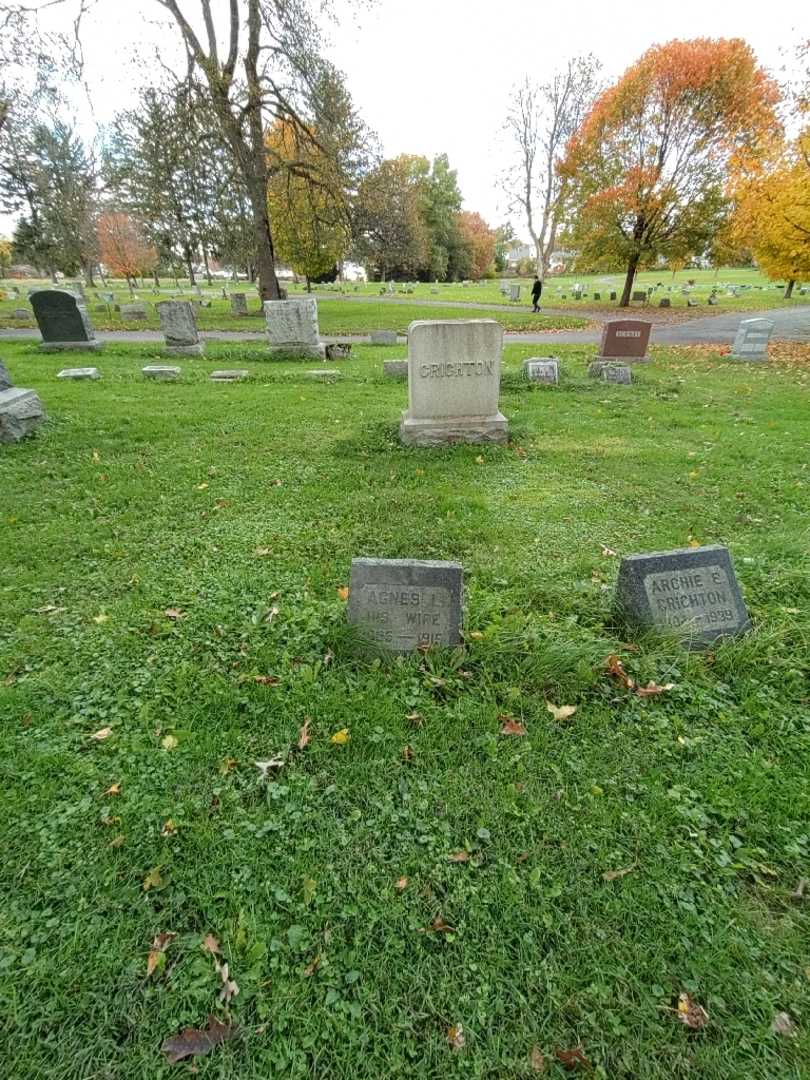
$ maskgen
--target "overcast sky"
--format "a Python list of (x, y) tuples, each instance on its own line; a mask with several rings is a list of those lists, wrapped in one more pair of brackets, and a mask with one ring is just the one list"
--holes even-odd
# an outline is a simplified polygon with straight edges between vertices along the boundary
[[(548, 4), (533, 0), (380, 0), (368, 10), (344, 5), (342, 23), (329, 29), (331, 57), (347, 75), (348, 85), (367, 123), (378, 133), (386, 157), (406, 152), (431, 156), (444, 151), (457, 171), (466, 209), (478, 210), (494, 226), (508, 215), (496, 181), (508, 158), (501, 130), (512, 87), (527, 74), (543, 80), (571, 55), (592, 52), (601, 59), (606, 77), (613, 80), (650, 45), (680, 37), (742, 37), (752, 45), (761, 63), (777, 74), (799, 40), (810, 38), (810, 5), (722, 0), (646, 0), (642, 3), (621, 4), (614, 0), (568, 0)], [(136, 46), (148, 68), (157, 69), (153, 55), (156, 42), (165, 50), (174, 33), (157, 24), (162, 10), (154, 0), (99, 0), (84, 29), (87, 80), (97, 122), (106, 122), (131, 103), (135, 87), (145, 79), (131, 58)], [(181, 8), (190, 14), (199, 9), (198, 0), (180, 0)], [(0, 233), (9, 231), (10, 220), (0, 217)], [(78, 105), (86, 122), (90, 119), (87, 102)], [(228, 0), (213, 0), (224, 14)], [(523, 222), (513, 221), (522, 234)]]

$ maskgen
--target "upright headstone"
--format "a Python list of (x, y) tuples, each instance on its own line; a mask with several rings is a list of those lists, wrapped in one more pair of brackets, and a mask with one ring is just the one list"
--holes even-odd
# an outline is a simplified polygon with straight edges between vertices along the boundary
[(16, 320), (25, 320), (30, 317), (30, 313), (27, 309), (17, 308), (12, 311), (12, 317)]
[(433, 646), (453, 646), (460, 643), (463, 599), (463, 567), (458, 563), (433, 561), (369, 559), (352, 559), (348, 612), (349, 622), (356, 625), (365, 636), (384, 649), (400, 653)]
[(752, 318), (741, 321), (735, 338), (730, 357), (732, 360), (752, 362), (764, 362), (768, 360), (768, 348), (770, 337), (775, 325), (774, 321), (766, 318)]
[(396, 331), (388, 330), (382, 330), (380, 331), (374, 331), (370, 333), (370, 344), (375, 345), (384, 345), (388, 346), (397, 344), (397, 335)]
[(63, 290), (35, 290), (30, 295), (30, 300), (42, 337), (39, 348), (44, 351), (81, 350), (93, 350), (98, 348), (99, 344), (85, 307), (79, 302), (74, 294)]
[(133, 321), (145, 321), (148, 316), (146, 305), (141, 302), (133, 302), (135, 303), (123, 304), (120, 305), (120, 314), (122, 319)]
[(555, 358), (547, 358), (537, 357), (524, 360), (522, 367), (524, 376), (528, 381), (542, 384), (555, 385), (559, 384), (559, 361)]
[(641, 320), (623, 319), (625, 320), (610, 320), (604, 324), (597, 359), (630, 361), (640, 362), (648, 359), (647, 352), (652, 324)]
[(510, 301), (514, 302), (518, 302), (520, 298), (521, 287), (520, 284), (511, 284), (510, 289)]
[(45, 412), (41, 401), (34, 390), (11, 387), (0, 391), (0, 443), (12, 443), (20, 440), (32, 432), (45, 421)]
[(403, 379), (407, 379), (408, 375), (408, 360), (392, 360), (383, 362), (383, 374), (390, 378)]
[(687, 639), (689, 644), (697, 646), (708, 644), (719, 638), (741, 634), (751, 628), (728, 548), (717, 545), (703, 547), (635, 555), (623, 559), (620, 566), (616, 596), (617, 607), (627, 621), (638, 626), (674, 632)]
[(670, 298), (664, 297), (659, 302), (659, 308), (671, 308), (671, 302)]
[(407, 446), (438, 446), (450, 443), (505, 443), (508, 438), (508, 421), (500, 412), (498, 406), (503, 330), (495, 320), (467, 320), (414, 321), (410, 324), (408, 334), (409, 357), (409, 409), (403, 414), (400, 426), (400, 438)]
[(232, 293), (230, 296), (231, 308), (232, 314), (238, 316), (248, 316), (247, 297), (245, 293)]
[(1, 360), (0, 363), (0, 391), (3, 391), (12, 388), (14, 384), (11, 376), (8, 370)]
[(264, 308), (271, 356), (280, 359), (325, 359), (325, 349), (319, 338), (317, 310), (317, 301), (313, 298), (279, 301), (265, 301)]
[(192, 304), (187, 301), (164, 301), (157, 305), (161, 328), (165, 338), (165, 351), (168, 356), (201, 356), (204, 352), (204, 345), (200, 340)]

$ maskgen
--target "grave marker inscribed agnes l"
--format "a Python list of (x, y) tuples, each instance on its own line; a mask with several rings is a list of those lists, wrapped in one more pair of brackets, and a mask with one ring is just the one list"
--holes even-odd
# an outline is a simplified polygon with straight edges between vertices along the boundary
[(459, 563), (435, 561), (370, 559), (360, 558), (352, 560), (348, 614), (349, 622), (357, 625), (370, 640), (388, 650), (396, 652), (408, 652), (420, 647), (457, 645), (460, 641), (463, 595), (463, 569)]

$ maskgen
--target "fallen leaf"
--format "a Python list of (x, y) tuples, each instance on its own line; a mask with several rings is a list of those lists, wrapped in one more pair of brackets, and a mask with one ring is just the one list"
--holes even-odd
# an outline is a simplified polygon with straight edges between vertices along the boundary
[(50, 604), (33, 610), (33, 614), (48, 614), (61, 613), (67, 610), (66, 608), (57, 606)]
[(463, 1030), (463, 1025), (460, 1023), (447, 1028), (447, 1039), (454, 1051), (460, 1051), (465, 1045), (465, 1038)]
[(569, 1050), (559, 1050), (555, 1049), (554, 1054), (565, 1070), (569, 1071), (573, 1071), (579, 1068), (591, 1069), (592, 1065), (585, 1056), (581, 1048), (577, 1047)]
[(603, 880), (608, 882), (619, 879), (633, 872), (637, 868), (635, 864), (633, 865), (622, 869), (605, 871), (602, 875)]
[(125, 839), (125, 835), (118, 835), (112, 840), (110, 842), (108, 846), (112, 848), (119, 848), (124, 845)]
[(535, 1044), (532, 1048), (529, 1057), (530, 1066), (533, 1072), (538, 1073), (543, 1073), (546, 1068), (546, 1060), (539, 1046)]
[(523, 447), (519, 446), (515, 448), (515, 454), (520, 458), (527, 458), (527, 451)]
[(207, 1029), (184, 1028), (180, 1033), (165, 1040), (160, 1050), (165, 1053), (170, 1064), (176, 1063), (188, 1057), (206, 1055), (218, 1045), (235, 1037), (239, 1029), (234, 1025), (225, 1024), (217, 1020), (213, 1015), (209, 1015)]
[(115, 783), (108, 788), (103, 794), (106, 796), (116, 796), (120, 795), (121, 791), (121, 783)]
[(407, 886), (409, 881), (408, 877), (403, 876), (396, 881), (394, 886), (398, 891), (402, 892)]
[(205, 951), (209, 952), (212, 956), (221, 955), (221, 948), (216, 937), (211, 934), (207, 934), (202, 941), (201, 946)]
[(311, 740), (309, 729), (311, 721), (310, 717), (305, 717), (304, 722), (299, 732), (299, 737), (297, 743), (297, 748), (300, 750), (304, 750)]
[(260, 761), (254, 761), (254, 763), (261, 773), (260, 780), (267, 779), (269, 770), (283, 767), (286, 763), (285, 758), (280, 755), (271, 759)]
[(226, 776), (238, 763), (237, 759), (230, 757), (226, 757), (220, 765), (219, 771), (221, 775)]
[(648, 697), (658, 695), (666, 692), (674, 688), (675, 683), (668, 683), (663, 685), (659, 685), (651, 680), (646, 687), (637, 687), (635, 693), (640, 697)]
[(402, 751), (402, 756), (404, 761), (409, 762), (413, 761), (413, 752), (412, 748), (407, 744)]
[(547, 709), (556, 721), (564, 721), (569, 719), (577, 712), (577, 706), (566, 705), (558, 707), (550, 703), (547, 703)]
[(455, 928), (446, 923), (442, 916), (436, 916), (428, 926), (419, 929), (419, 932), (424, 933), (430, 932), (441, 933), (455, 933)]
[(177, 933), (169, 932), (156, 935), (153, 941), (147, 960), (147, 978), (151, 976), (159, 962), (160, 955), (164, 953), (166, 949), (172, 940), (177, 937)]
[(171, 620), (178, 620), (186, 617), (187, 613), (177, 608), (168, 608), (164, 612), (165, 616)]
[(423, 727), (424, 721), (423, 715), (417, 712), (413, 712), (406, 715), (405, 719), (415, 728)]
[(112, 727), (105, 727), (90, 735), (89, 738), (95, 741), (105, 741), (112, 733)]
[(98, 449), (93, 449), (92, 454), (92, 459), (93, 463), (100, 463), (100, 455)]
[(175, 735), (168, 734), (161, 741), (161, 747), (168, 752), (174, 749), (178, 746), (178, 740)]
[(319, 968), (321, 964), (321, 956), (317, 954), (304, 970), (304, 976), (309, 977), (313, 976)]
[(707, 1025), (709, 1021), (709, 1017), (707, 1011), (700, 1005), (694, 1002), (688, 993), (683, 992), (679, 995), (678, 1002), (677, 1013), (680, 1021), (686, 1026), (693, 1030), (697, 1030), (701, 1029)]
[(110, 617), (107, 613), (100, 613), (93, 617), (93, 622), (100, 625), (109, 621)]
[(807, 878), (800, 878), (800, 879), (796, 888), (791, 895), (794, 900), (802, 900), (810, 883)]
[(633, 679), (628, 676), (619, 657), (614, 654), (610, 654), (605, 661), (605, 665), (607, 673), (621, 682), (626, 689), (633, 689), (635, 686)]
[(278, 686), (281, 680), (277, 677), (268, 675), (257, 675), (253, 677), (253, 681), (260, 685), (269, 686)]
[(465, 636), (471, 640), (483, 640), (484, 636), (483, 632), (479, 631), (470, 631)]
[(165, 883), (160, 873), (160, 866), (151, 869), (145, 878), (142, 885), (143, 891), (146, 892), (154, 888), (160, 888)]
[(330, 737), (330, 741), (332, 744), (339, 745), (344, 745), (348, 743), (350, 739), (350, 734), (349, 729), (345, 728), (338, 731)]
[(216, 500), (214, 505), (216, 509), (223, 509), (228, 507), (232, 505), (230, 501), (222, 498)]
[(218, 998), (220, 1004), (229, 1004), (232, 998), (238, 995), (240, 991), (236, 982), (230, 978), (228, 963), (219, 964), (215, 961), (217, 971), (222, 981), (222, 986)]
[(164, 823), (161, 830), (161, 836), (166, 837), (171, 837), (177, 835), (177, 826), (173, 819), (169, 818)]
[(771, 1027), (771, 1032), (787, 1038), (792, 1038), (796, 1036), (797, 1032), (796, 1026), (793, 1020), (789, 1014), (785, 1012), (779, 1012), (774, 1015)]
[(206, 490), (209, 486), (210, 485), (206, 482), (203, 482), (195, 487), (197, 491), (202, 491)]
[(617, 552), (608, 546), (602, 545), (601, 548), (601, 553), (603, 557), (613, 557), (617, 556)]
[(255, 556), (260, 557), (270, 557), (273, 553), (271, 548), (259, 546), (254, 549)]
[(701, 541), (694, 537), (690, 537), (687, 545), (691, 548), (699, 548), (701, 545)]
[(448, 856), (449, 861), (453, 863), (465, 863), (469, 861), (470, 857), (470, 853), (464, 850), (460, 850)]
[(482, 455), (478, 455), (475, 459), (475, 463), (480, 465), (484, 464), (484, 458)]
[(511, 736), (526, 736), (527, 732), (523, 724), (505, 714), (501, 714), (498, 718), (501, 723), (500, 734)]
[(350, 588), (345, 586), (343, 587), (338, 587), (337, 592), (339, 599), (343, 601), (347, 601), (349, 597)]

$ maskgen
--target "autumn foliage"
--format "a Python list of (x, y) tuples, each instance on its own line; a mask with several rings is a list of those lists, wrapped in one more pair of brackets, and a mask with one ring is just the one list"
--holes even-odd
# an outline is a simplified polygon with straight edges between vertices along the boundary
[(471, 279), (480, 280), (494, 264), (495, 248), (496, 239), (494, 230), (490, 228), (478, 212), (460, 211), (457, 219), (459, 230), (464, 241), (469, 247), (471, 258)]
[(97, 231), (101, 261), (114, 276), (122, 277), (130, 281), (155, 269), (158, 264), (158, 254), (156, 249), (148, 243), (138, 223), (129, 214), (118, 212), (110, 212), (100, 215), (97, 225)]
[(758, 65), (750, 47), (742, 39), (697, 39), (688, 41), (677, 40), (649, 49), (620, 79), (600, 96), (570, 145), (561, 171), (570, 179), (578, 219), (573, 238), (583, 260), (593, 266), (622, 260), (628, 269), (621, 305), (628, 304), (636, 271), (663, 256), (669, 259), (702, 253), (720, 226), (728, 208), (724, 189), (730, 167), (757, 159), (764, 142), (777, 126), (774, 108), (778, 98), (778, 89)]

